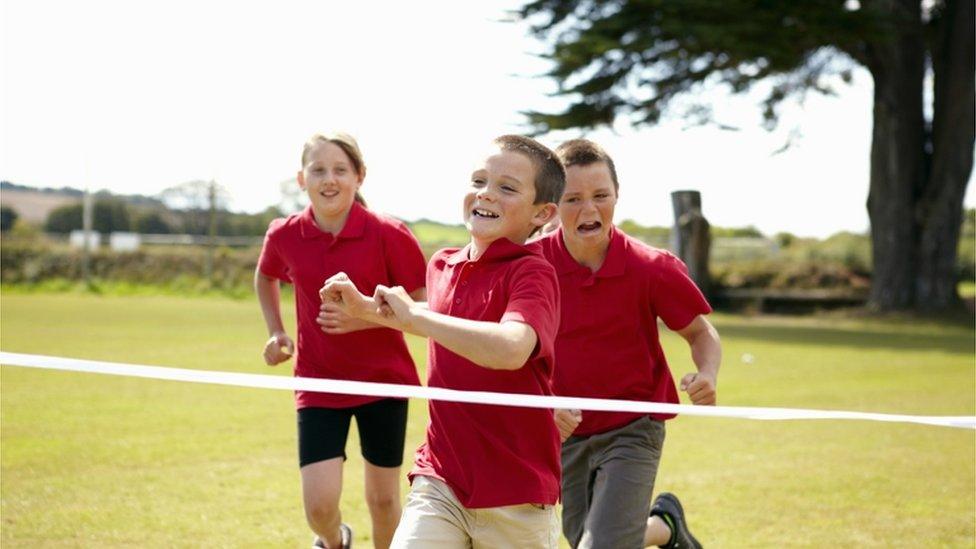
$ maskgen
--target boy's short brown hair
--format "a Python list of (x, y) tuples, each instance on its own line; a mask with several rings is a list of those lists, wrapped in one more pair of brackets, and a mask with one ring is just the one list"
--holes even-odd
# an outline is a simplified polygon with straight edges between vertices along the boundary
[(565, 142), (559, 145), (556, 150), (558, 156), (563, 165), (567, 168), (573, 166), (586, 166), (603, 161), (608, 167), (614, 187), (615, 193), (619, 193), (619, 185), (614, 163), (611, 157), (596, 143), (586, 139), (574, 139)]
[(534, 184), (535, 188), (535, 204), (546, 203), (558, 203), (562, 195), (565, 185), (565, 169), (554, 152), (537, 141), (528, 137), (516, 135), (503, 135), (493, 140), (494, 144), (498, 145), (501, 150), (521, 153), (530, 159), (536, 171)]

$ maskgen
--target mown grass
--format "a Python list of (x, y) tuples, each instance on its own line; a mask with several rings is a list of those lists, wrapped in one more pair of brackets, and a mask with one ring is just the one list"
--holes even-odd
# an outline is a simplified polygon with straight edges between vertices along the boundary
[[(4, 366), (0, 371), (0, 475), (0, 541), (4, 547), (103, 546), (161, 546), (308, 547), (311, 536), (304, 522), (295, 454), (294, 416), (291, 393), (40, 370)], [(923, 546), (972, 548), (976, 540), (976, 432), (958, 429), (848, 421), (762, 422), (682, 417), (671, 422), (656, 489), (680, 493), (696, 535), (711, 547)], [(976, 371), (973, 325), (908, 319), (772, 318), (715, 315), (726, 353), (719, 387), (721, 404), (845, 409), (914, 414), (973, 415), (976, 411)], [(256, 303), (215, 297), (58, 295), (4, 293), (0, 302), (0, 347), (6, 351), (191, 368), (290, 375), (288, 367), (266, 368), (258, 356), (266, 335)], [(359, 547), (369, 546), (369, 519), (362, 496), (362, 461), (352, 433), (343, 502), (344, 518), (354, 526)], [(425, 404), (413, 401), (407, 445), (408, 456), (421, 440), (426, 422)], [(676, 373), (691, 369), (684, 341), (668, 333), (663, 341)], [(424, 341), (411, 337), (411, 348), (423, 368)]]
[[(135, 296), (218, 297), (242, 300), (250, 300), (254, 298), (253, 287), (241, 284), (225, 287), (217, 286), (200, 277), (183, 276), (170, 279), (163, 283), (150, 283), (121, 280), (94, 279), (88, 284), (80, 280), (64, 278), (52, 278), (30, 283), (2, 284), (2, 290), (5, 295), (29, 295), (61, 293), (121, 297)], [(282, 284), (282, 291), (287, 293), (293, 291), (290, 284)]]
[(970, 281), (963, 281), (958, 284), (958, 292), (961, 298), (971, 298), (976, 297), (976, 282)]

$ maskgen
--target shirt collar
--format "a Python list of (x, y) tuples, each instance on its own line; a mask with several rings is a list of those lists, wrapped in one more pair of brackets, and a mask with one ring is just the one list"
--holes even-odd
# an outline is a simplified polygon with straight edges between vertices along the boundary
[(464, 247), (450, 255), (446, 260), (447, 265), (456, 265), (465, 262), (485, 263), (510, 260), (529, 255), (541, 255), (541, 246), (536, 242), (526, 245), (521, 245), (514, 243), (506, 238), (501, 238), (492, 242), (480, 257), (476, 260), (471, 260), (469, 256), (471, 245), (470, 243)]
[[(610, 232), (610, 241), (606, 256), (602, 265), (593, 275), (598, 278), (608, 278), (624, 274), (626, 262), (626, 237), (616, 226), (612, 226)], [(561, 227), (552, 236), (555, 246), (558, 251), (555, 255), (554, 266), (559, 274), (564, 274), (582, 270), (590, 272), (588, 268), (576, 261), (567, 248), (563, 236), (563, 228)]]
[[(365, 230), (366, 212), (364, 207), (357, 202), (354, 202), (347, 217), (346, 222), (341, 231), (335, 237), (336, 240), (358, 238), (362, 236)], [(317, 224), (314, 217), (314, 213), (310, 204), (302, 213), (300, 217), (300, 229), (302, 237), (306, 239), (315, 239), (332, 237), (331, 234), (321, 230)]]
[(606, 257), (603, 264), (596, 274), (596, 276), (603, 278), (613, 277), (622, 275), (625, 271), (626, 261), (626, 249), (628, 245), (626, 239), (626, 235), (615, 226), (611, 226), (610, 242)]

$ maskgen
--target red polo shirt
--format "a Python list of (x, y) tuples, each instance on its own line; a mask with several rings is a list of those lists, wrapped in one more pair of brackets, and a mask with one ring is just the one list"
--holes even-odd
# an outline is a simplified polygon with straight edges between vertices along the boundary
[[(675, 384), (659, 341), (658, 317), (672, 330), (684, 329), (696, 316), (711, 313), (711, 308), (688, 274), (685, 265), (668, 251), (653, 248), (613, 227), (605, 262), (597, 272), (577, 263), (566, 248), (561, 229), (539, 240), (545, 255), (556, 269), (559, 278), (562, 312), (556, 346), (557, 368), (552, 381), (557, 395), (632, 400), (667, 403), (679, 403)], [(574, 434), (587, 435), (605, 432), (623, 426), (639, 418), (643, 414), (584, 411), (582, 421)], [(674, 414), (651, 414), (656, 419), (670, 419)]]
[[(440, 250), (430, 261), (427, 273), (428, 302), (431, 310), (456, 317), (482, 321), (501, 322), (511, 320), (527, 323), (539, 338), (535, 349), (523, 368), (512, 371), (489, 370), (460, 357), (433, 341), (429, 341), (428, 386), (454, 389), (546, 395), (552, 395), (550, 381), (553, 370), (553, 346), (559, 319), (559, 288), (553, 268), (540, 254), (537, 246), (527, 247), (503, 239), (493, 242), (477, 261), (468, 259), (469, 248)], [(551, 410), (432, 401), (429, 405), (430, 416), (425, 443), (418, 448), (410, 478), (420, 475), (438, 478), (449, 485), (461, 503), (468, 508), (482, 508), (529, 503), (555, 504), (560, 494), (560, 443)]]
[[(354, 202), (344, 227), (335, 237), (317, 227), (311, 207), (289, 217), (272, 221), (267, 232), (258, 265), (261, 274), (294, 284), (297, 325), (297, 349), (294, 372), (296, 376), (419, 385), (418, 376), (401, 332), (385, 328), (370, 329), (339, 335), (325, 334), (316, 322), (322, 304), (318, 293), (327, 278), (341, 271), (346, 272), (362, 294), (373, 295), (376, 285), (400, 285), (410, 292), (424, 286), (425, 261), (417, 240), (402, 222), (373, 212)], [(307, 407), (344, 408), (376, 401), (378, 397), (296, 391), (296, 404), (299, 409)]]

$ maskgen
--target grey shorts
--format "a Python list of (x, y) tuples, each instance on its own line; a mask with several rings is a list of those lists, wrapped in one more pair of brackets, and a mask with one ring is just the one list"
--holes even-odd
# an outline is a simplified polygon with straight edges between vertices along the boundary
[(573, 548), (603, 548), (622, 549), (643, 547), (644, 532), (654, 485), (665, 437), (665, 423), (646, 416), (622, 427), (608, 432), (583, 437), (571, 436), (562, 444), (562, 527), (564, 535)]

